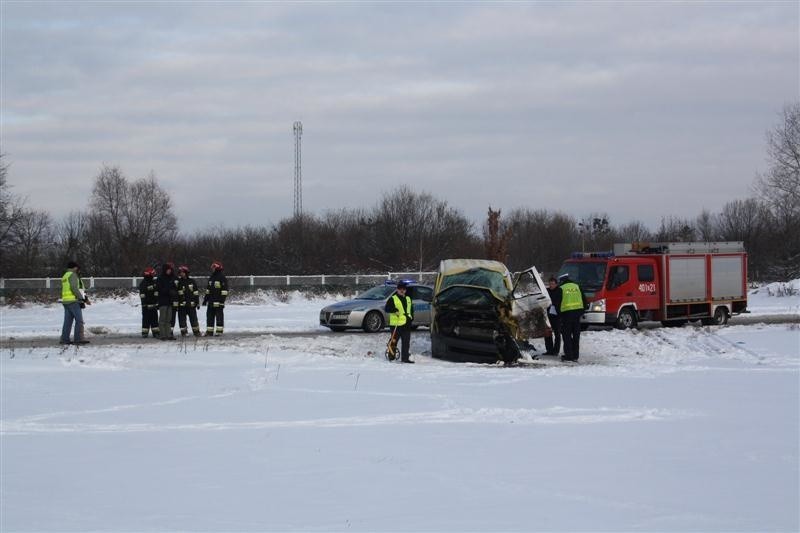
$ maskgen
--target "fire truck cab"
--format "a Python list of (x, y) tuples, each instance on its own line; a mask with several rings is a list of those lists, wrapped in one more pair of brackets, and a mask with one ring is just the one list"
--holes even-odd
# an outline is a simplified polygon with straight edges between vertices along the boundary
[(661, 321), (664, 326), (680, 326), (691, 320), (700, 320), (707, 325), (724, 325), (732, 315), (747, 311), (747, 258), (742, 242), (660, 242), (656, 243), (616, 243), (612, 252), (577, 252), (560, 267), (559, 275), (566, 273), (581, 287), (589, 304), (582, 320), (583, 325), (612, 325), (621, 329), (636, 327), (640, 321)]

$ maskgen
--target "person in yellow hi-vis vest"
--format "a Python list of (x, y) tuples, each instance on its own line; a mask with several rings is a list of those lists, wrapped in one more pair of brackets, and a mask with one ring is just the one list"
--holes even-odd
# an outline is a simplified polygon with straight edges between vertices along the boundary
[(406, 363), (414, 363), (410, 358), (410, 334), (413, 317), (413, 307), (411, 298), (406, 295), (407, 283), (403, 281), (398, 281), (396, 290), (388, 300), (385, 306), (385, 310), (389, 315), (389, 325), (391, 329), (391, 335), (387, 351), (387, 358), (392, 361), (396, 358), (398, 339), (401, 343), (401, 362)]
[[(84, 323), (82, 315), (82, 310), (87, 305), (91, 305), (85, 293), (83, 283), (78, 273), (80, 269), (79, 265), (73, 261), (67, 263), (67, 270), (61, 278), (61, 299), (64, 309), (64, 318), (60, 340), (60, 344), (87, 344), (90, 342), (84, 338)], [(74, 339), (72, 343), (70, 340), (71, 329), (74, 321)]]
[(559, 315), (562, 336), (564, 348), (564, 354), (561, 358), (562, 361), (577, 361), (579, 357), (580, 325), (580, 320), (584, 312), (586, 306), (586, 302), (580, 287), (569, 279), (569, 274), (566, 273), (559, 276), (558, 280), (560, 285), (559, 289), (561, 293)]

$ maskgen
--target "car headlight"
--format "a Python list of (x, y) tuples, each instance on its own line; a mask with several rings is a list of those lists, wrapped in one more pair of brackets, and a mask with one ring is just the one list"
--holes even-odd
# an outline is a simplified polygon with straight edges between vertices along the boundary
[(589, 312), (606, 312), (606, 299), (600, 299), (593, 302), (589, 305)]

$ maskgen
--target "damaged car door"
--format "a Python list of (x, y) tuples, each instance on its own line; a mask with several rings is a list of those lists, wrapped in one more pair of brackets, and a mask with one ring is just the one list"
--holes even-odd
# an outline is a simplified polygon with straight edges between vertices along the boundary
[(540, 274), (534, 266), (526, 270), (515, 274), (515, 279), (513, 291), (512, 314), (518, 328), (517, 339), (529, 339), (545, 337), (551, 333), (551, 327), (547, 315), (547, 310), (551, 303), (551, 299)]

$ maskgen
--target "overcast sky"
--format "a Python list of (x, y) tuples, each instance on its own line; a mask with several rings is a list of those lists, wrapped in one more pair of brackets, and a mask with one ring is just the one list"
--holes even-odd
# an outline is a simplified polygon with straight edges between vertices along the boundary
[(304, 212), (320, 214), (334, 208), (372, 207), (383, 194), (402, 184), (443, 199), (480, 224), (488, 207), (562, 210), (578, 218), (605, 211), (616, 225), (639, 219), (655, 230), (662, 216), (695, 217), (704, 208), (717, 213), (727, 201), (750, 196), (754, 175), (766, 169), (765, 132), (776, 124), (782, 107), (800, 94), (800, 20), (798, 2), (437, 2), (397, 3), (312, 2), (15, 2), (2, 0), (2, 144), (14, 193), (26, 196), (31, 207), (47, 210), (57, 218), (87, 206), (93, 180), (103, 164), (116, 165), (132, 180), (152, 171), (171, 195), (182, 229), (271, 224), (293, 214), (294, 121), (303, 121), (302, 164)]

